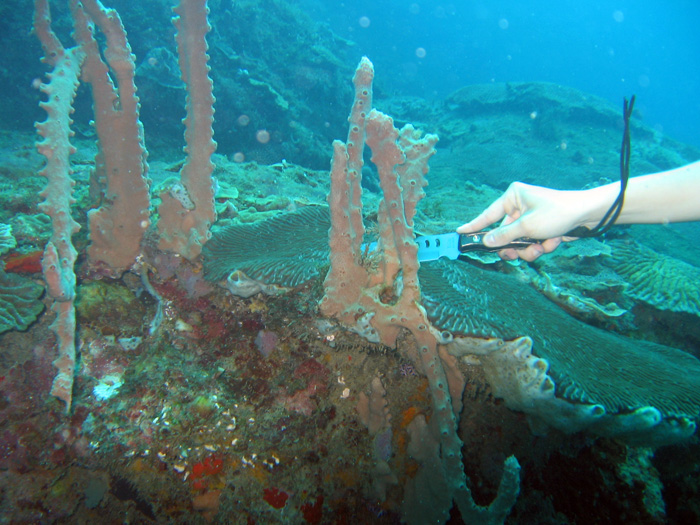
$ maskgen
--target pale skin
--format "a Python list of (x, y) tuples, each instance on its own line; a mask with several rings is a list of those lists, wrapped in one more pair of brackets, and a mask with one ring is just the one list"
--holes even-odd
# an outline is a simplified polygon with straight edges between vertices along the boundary
[[(498, 255), (507, 260), (521, 258), (528, 261), (533, 261), (543, 254), (552, 252), (562, 242), (576, 239), (563, 235), (579, 226), (595, 228), (618, 196), (620, 184), (614, 183), (587, 190), (575, 191), (557, 190), (516, 182), (511, 184), (507, 191), (473, 220), (457, 228), (457, 233), (470, 233), (484, 230), (496, 222), (502, 221), (483, 241), (489, 247), (499, 247), (523, 236), (543, 241), (520, 250), (510, 249), (501, 250)], [(615, 224), (661, 224), (700, 220), (700, 161), (676, 169), (629, 179), (622, 210)]]

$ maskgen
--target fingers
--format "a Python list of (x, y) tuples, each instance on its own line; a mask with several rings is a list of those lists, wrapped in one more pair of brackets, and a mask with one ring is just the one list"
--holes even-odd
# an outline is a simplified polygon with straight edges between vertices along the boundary
[(519, 258), (519, 251), (511, 248), (503, 250), (502, 250), (498, 252), (498, 254), (501, 258), (502, 259), (506, 261), (510, 261), (515, 260)]
[(523, 249), (516, 250), (511, 248), (499, 251), (498, 253), (501, 258), (506, 261), (515, 260), (519, 258), (529, 262), (534, 261), (544, 253), (544, 248), (539, 244), (535, 244)]
[(555, 237), (546, 240), (541, 243), (543, 247), (545, 253), (550, 253), (556, 249), (560, 245), (563, 240), (563, 237)]
[(504, 196), (501, 196), (484, 210), (480, 215), (471, 221), (457, 228), (457, 233), (471, 233), (480, 231), (500, 220), (505, 216), (504, 201)]
[(491, 247), (496, 247), (505, 245), (521, 237), (525, 236), (522, 227), (522, 221), (516, 220), (507, 224), (506, 221), (500, 226), (489, 232), (489, 234), (484, 237), (484, 245)]
[(569, 230), (556, 228), (561, 221), (561, 206), (555, 206), (556, 200), (553, 196), (560, 196), (561, 192), (514, 182), (507, 190), (477, 217), (456, 229), (461, 234), (482, 231), (501, 220), (500, 224), (485, 235), (483, 241), (486, 246), (496, 248), (505, 246), (517, 239), (522, 238), (546, 239), (521, 250), (505, 249), (498, 251), (502, 258), (510, 260), (520, 258), (529, 261), (533, 261), (543, 254), (552, 252), (562, 241), (562, 237), (549, 237)]
[(501, 258), (505, 260), (514, 260), (519, 258), (529, 262), (531, 262), (535, 260), (545, 253), (550, 253), (556, 249), (562, 242), (561, 236), (556, 238), (548, 239), (540, 243), (531, 245), (524, 249), (517, 250), (512, 248), (499, 251), (498, 253)]

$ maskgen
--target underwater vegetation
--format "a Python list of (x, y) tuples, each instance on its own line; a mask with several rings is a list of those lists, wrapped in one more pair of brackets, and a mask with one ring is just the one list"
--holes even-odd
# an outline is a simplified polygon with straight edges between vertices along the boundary
[[(569, 244), (534, 263), (507, 263), (488, 253), (465, 260), (418, 262), (415, 235), (448, 232), (489, 203), (513, 177), (540, 184), (548, 173), (568, 189), (602, 183), (617, 170), (620, 112), (605, 101), (564, 86), (534, 82), (466, 86), (443, 100), (421, 101), (389, 96), (374, 87), (374, 66), (351, 52), (354, 47), (286, 2), (179, 1), (172, 30), (168, 3), (139, 4), (35, 0), (34, 25), (50, 73), (40, 81), (39, 137), (17, 131), (0, 132), (0, 516), (9, 523), (130, 521), (136, 523), (616, 523), (686, 523), (696, 521), (700, 456), (696, 435), (700, 406), (700, 307), (697, 226), (660, 227), (665, 239), (636, 227)], [(633, 117), (633, 173), (657, 171), (699, 158), (699, 151), (661, 135)], [(178, 122), (185, 116), (185, 154)]]

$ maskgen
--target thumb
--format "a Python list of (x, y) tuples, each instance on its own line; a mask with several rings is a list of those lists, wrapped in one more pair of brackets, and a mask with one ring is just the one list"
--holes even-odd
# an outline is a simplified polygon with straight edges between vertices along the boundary
[(507, 225), (502, 225), (488, 233), (483, 240), (485, 245), (489, 247), (495, 247), (507, 245), (514, 240), (523, 236), (521, 224), (519, 220), (517, 220)]

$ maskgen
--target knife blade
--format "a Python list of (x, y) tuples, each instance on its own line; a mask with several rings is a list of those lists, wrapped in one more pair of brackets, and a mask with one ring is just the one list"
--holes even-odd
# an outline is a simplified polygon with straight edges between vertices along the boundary
[(442, 257), (446, 257), (453, 260), (468, 252), (480, 251), (487, 252), (496, 252), (507, 248), (522, 249), (541, 242), (535, 239), (527, 238), (517, 239), (505, 245), (496, 247), (491, 247), (484, 245), (483, 240), (488, 231), (481, 231), (465, 234), (459, 234), (455, 232), (445, 234), (433, 235), (425, 235), (416, 237), (415, 240), (418, 245), (418, 260), (421, 262), (436, 260)]

